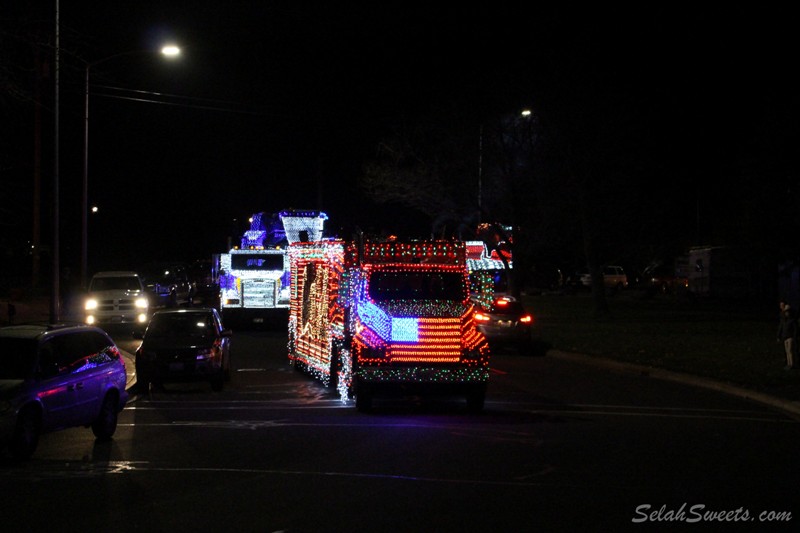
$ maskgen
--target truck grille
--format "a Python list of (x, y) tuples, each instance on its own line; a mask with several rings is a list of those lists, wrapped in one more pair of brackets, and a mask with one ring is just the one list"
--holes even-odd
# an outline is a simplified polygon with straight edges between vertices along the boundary
[(125, 298), (121, 299), (107, 299), (98, 301), (98, 311), (112, 312), (113, 311), (131, 311), (135, 309), (135, 299), (129, 298)]
[(277, 302), (279, 286), (275, 280), (242, 280), (242, 294), (243, 306), (246, 308), (272, 308), (276, 306)]

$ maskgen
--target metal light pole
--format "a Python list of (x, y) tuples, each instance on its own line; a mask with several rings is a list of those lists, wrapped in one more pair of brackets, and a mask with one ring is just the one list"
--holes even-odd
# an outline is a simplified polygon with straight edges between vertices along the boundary
[[(82, 214), (81, 237), (81, 270), (80, 277), (82, 290), (87, 288), (88, 269), (88, 164), (89, 142), (89, 117), (90, 73), (92, 67), (118, 57), (135, 54), (153, 53), (149, 50), (135, 50), (120, 53), (92, 62), (87, 62), (85, 66), (84, 118), (84, 142), (82, 186), (82, 203), (81, 210)], [(174, 57), (180, 55), (181, 49), (174, 45), (164, 45), (159, 52), (166, 57)]]
[(479, 127), (479, 137), (478, 170), (478, 193), (477, 197), (478, 209), (478, 225), (480, 225), (482, 217), (482, 156), (483, 148), (482, 150), (483, 142), (483, 123)]
[(55, 61), (54, 84), (54, 137), (53, 220), (51, 291), (49, 318), (51, 323), (60, 322), (60, 242), (59, 237), (60, 231), (59, 214), (60, 198), (60, 171), (60, 159), (59, 152), (60, 138), (59, 99), (60, 55), (60, 2), (56, 0), (55, 5)]

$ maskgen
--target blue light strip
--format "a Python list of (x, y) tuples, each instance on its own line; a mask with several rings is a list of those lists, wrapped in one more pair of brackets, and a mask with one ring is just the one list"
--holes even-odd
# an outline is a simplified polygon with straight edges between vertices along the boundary
[(418, 323), (418, 318), (398, 317), (391, 317), (382, 309), (370, 301), (361, 301), (358, 306), (358, 314), (363, 324), (373, 331), (385, 341), (400, 342), (419, 342)]
[(392, 322), (388, 315), (381, 309), (373, 303), (369, 301), (361, 301), (358, 306), (358, 314), (363, 324), (373, 331), (385, 341), (391, 340), (391, 334)]

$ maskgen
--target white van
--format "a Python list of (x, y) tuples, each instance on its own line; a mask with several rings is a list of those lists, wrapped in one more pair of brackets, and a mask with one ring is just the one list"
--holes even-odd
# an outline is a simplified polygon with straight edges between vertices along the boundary
[[(602, 268), (604, 286), (609, 289), (613, 289), (617, 290), (626, 288), (628, 285), (628, 278), (622, 266), (610, 265)], [(591, 287), (591, 274), (587, 273), (583, 273), (580, 278), (581, 284), (586, 287)]]

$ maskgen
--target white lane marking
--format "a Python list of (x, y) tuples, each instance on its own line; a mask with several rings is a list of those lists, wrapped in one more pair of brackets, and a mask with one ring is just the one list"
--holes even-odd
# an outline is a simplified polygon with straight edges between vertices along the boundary
[(487, 486), (540, 486), (554, 484), (542, 482), (466, 479), (431, 477), (384, 473), (294, 470), (267, 469), (251, 468), (156, 466), (146, 461), (110, 461), (91, 463), (78, 462), (65, 464), (62, 469), (32, 472), (28, 470), (5, 470), (0, 472), (0, 478), (24, 478), (29, 480), (40, 481), (62, 478), (96, 477), (114, 474), (149, 473), (165, 472), (170, 473), (217, 473), (320, 477), (334, 477), (370, 479), (383, 479), (405, 481)]

